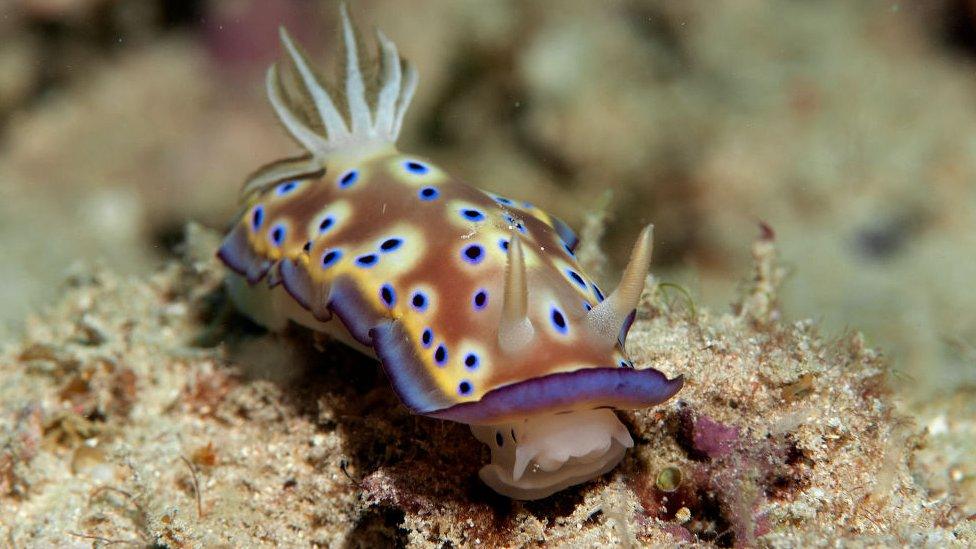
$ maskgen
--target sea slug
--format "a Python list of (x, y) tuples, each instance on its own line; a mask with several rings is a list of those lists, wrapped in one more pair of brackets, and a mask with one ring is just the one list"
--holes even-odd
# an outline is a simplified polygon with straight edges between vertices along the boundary
[(293, 322), (330, 335), (378, 358), (403, 404), (416, 414), (469, 424), (474, 435), (491, 448), (491, 462), (480, 470), (481, 479), (497, 492), (518, 499), (538, 499), (613, 469), (634, 441), (613, 410), (650, 407), (671, 398), (684, 383), (653, 368), (636, 369), (623, 348), (652, 257), (652, 226), (641, 231), (617, 289), (606, 296), (582, 270), (573, 253), (579, 239), (566, 224), (533, 205), (474, 188), (453, 178), (429, 159), (400, 153), (394, 146), (419, 78), (414, 68), (399, 56), (396, 46), (379, 31), (377, 59), (371, 60), (343, 5), (340, 75), (335, 85), (326, 84), (285, 30), (280, 32), (288, 63), (270, 67), (266, 82), (268, 98), (283, 126), (305, 151), (303, 155), (270, 163), (253, 174), (242, 189), (242, 209), (218, 254), (233, 272), (227, 279), (231, 296), (238, 309), (273, 331)]

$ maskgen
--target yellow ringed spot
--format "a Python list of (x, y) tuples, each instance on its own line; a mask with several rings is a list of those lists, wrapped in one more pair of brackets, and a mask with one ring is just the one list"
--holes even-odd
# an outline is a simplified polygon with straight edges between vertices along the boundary
[(426, 283), (422, 283), (411, 286), (404, 297), (401, 307), (409, 312), (410, 316), (418, 316), (422, 318), (434, 318), (437, 312), (438, 304), (438, 295), (435, 287)]
[(349, 220), (352, 208), (348, 200), (341, 200), (332, 203), (312, 218), (307, 228), (307, 233), (309, 240), (316, 242), (319, 238), (335, 232)]
[(283, 181), (271, 187), (269, 195), (275, 200), (279, 201), (284, 199), (288, 199), (299, 193), (307, 187), (308, 180), (292, 179)]
[(447, 180), (446, 174), (440, 169), (434, 165), (424, 160), (415, 157), (399, 156), (395, 156), (388, 161), (387, 170), (398, 180), (415, 187), (430, 185), (434, 185), (442, 183)]
[(549, 256), (553, 267), (558, 273), (558, 275), (582, 297), (589, 298), (591, 295), (588, 285), (589, 282), (578, 266), (570, 263), (559, 257), (555, 257)]
[(496, 226), (494, 217), (497, 210), (466, 200), (455, 199), (448, 201), (444, 204), (444, 215), (451, 224), (465, 230), (467, 238), (477, 235), (481, 235), (485, 230)]

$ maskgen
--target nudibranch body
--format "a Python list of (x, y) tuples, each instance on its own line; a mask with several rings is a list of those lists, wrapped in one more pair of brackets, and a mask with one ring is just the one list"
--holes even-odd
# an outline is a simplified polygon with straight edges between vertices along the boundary
[(398, 153), (394, 145), (418, 79), (415, 70), (400, 57), (393, 43), (380, 33), (378, 61), (366, 61), (360, 39), (342, 6), (342, 65), (338, 85), (328, 89), (283, 29), (280, 35), (289, 60), (284, 71), (273, 65), (267, 75), (267, 94), (281, 123), (306, 152), (301, 156), (272, 163), (254, 173), (242, 189), (244, 207), (218, 254), (233, 272), (227, 285), (237, 307), (273, 331), (294, 322), (331, 335), (379, 358), (400, 400), (414, 413), (469, 424), (475, 436), (491, 448), (492, 459), (479, 476), (497, 492), (519, 499), (538, 499), (611, 470), (634, 443), (612, 410), (644, 408), (665, 401), (681, 388), (682, 378), (670, 379), (656, 369), (635, 369), (623, 347), (649, 265), (652, 242), (651, 226), (641, 233), (619, 287), (607, 297), (582, 270), (573, 253), (578, 239), (566, 224), (530, 204), (473, 188), (455, 179), (426, 158)]

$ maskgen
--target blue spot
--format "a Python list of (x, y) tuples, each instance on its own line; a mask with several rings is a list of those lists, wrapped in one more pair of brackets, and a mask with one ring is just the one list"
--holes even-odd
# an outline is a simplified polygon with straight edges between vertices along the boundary
[(458, 393), (463, 396), (467, 396), (471, 393), (473, 389), (472, 385), (469, 381), (465, 380), (459, 383), (458, 388)]
[(464, 363), (465, 367), (470, 370), (476, 370), (480, 364), (480, 360), (476, 353), (469, 353), (465, 356)]
[(479, 289), (474, 295), (472, 300), (473, 306), (475, 310), (483, 310), (487, 306), (488, 302), (488, 294), (487, 290), (483, 289)]
[(592, 284), (592, 289), (593, 287), (594, 294), (598, 302), (602, 302), (605, 298), (603, 293), (602, 292), (597, 286), (596, 284)]
[(271, 231), (270, 234), (270, 238), (273, 245), (277, 247), (283, 243), (285, 237), (286, 231), (285, 227), (281, 224), (277, 224)]
[(319, 225), (319, 233), (323, 233), (327, 231), (333, 227), (335, 223), (335, 219), (332, 215), (328, 215), (322, 220)]
[(435, 187), (431, 187), (430, 186), (421, 188), (418, 194), (420, 199), (424, 201), (430, 201), (435, 200), (439, 197), (440, 191)]
[(630, 361), (622, 359), (618, 362), (619, 367), (624, 368), (633, 368), (633, 364)]
[(264, 207), (261, 205), (259, 205), (254, 208), (252, 215), (252, 226), (254, 230), (258, 229), (262, 226), (264, 218)]
[(501, 250), (507, 253), (507, 252), (509, 248), (509, 240), (504, 238), (503, 238), (499, 240), (499, 246)]
[(527, 201), (523, 201), (521, 205), (525, 208), (531, 209), (535, 207), (534, 206), (531, 202)]
[(564, 243), (562, 245), (564, 249), (571, 257), (575, 257), (575, 253), (571, 247), (568, 244)]
[(471, 208), (465, 208), (460, 210), (460, 215), (469, 221), (476, 222), (484, 221), (485, 217), (484, 213), (479, 210)]
[(402, 246), (403, 242), (403, 238), (398, 238), (390, 238), (383, 241), (380, 246), (380, 250), (385, 253), (394, 251)]
[(528, 232), (526, 228), (522, 222), (517, 220), (510, 215), (505, 215), (504, 217), (508, 224), (514, 226), (519, 232), (524, 233)]
[(428, 301), (427, 297), (424, 293), (420, 291), (416, 291), (412, 296), (411, 300), (411, 304), (415, 310), (422, 312), (426, 310), (428, 306)]
[(513, 201), (507, 198), (499, 196), (495, 195), (497, 196), (494, 196), (494, 200), (499, 203), (505, 205), (512, 205)]
[(592, 308), (592, 305), (589, 303), (585, 301), (583, 303), (583, 307), (585, 311), (589, 312)]
[(357, 257), (355, 261), (357, 265), (364, 268), (368, 268), (374, 266), (378, 261), (378, 256), (375, 254), (367, 254)]
[(403, 163), (404, 168), (409, 172), (416, 175), (423, 175), (428, 173), (430, 169), (427, 165), (423, 163), (418, 161), (411, 160)]
[(584, 290), (588, 289), (587, 288), (587, 284), (580, 274), (575, 271), (571, 269), (567, 269), (566, 272), (567, 276), (571, 279)]
[(347, 188), (353, 185), (358, 181), (359, 177), (359, 170), (353, 169), (348, 171), (339, 178), (338, 183), (339, 188)]
[(392, 308), (396, 301), (396, 294), (394, 288), (389, 284), (383, 284), (380, 289), (380, 297), (383, 302), (388, 308)]
[(445, 366), (448, 356), (446, 347), (442, 344), (439, 344), (435, 350), (434, 355), (434, 359), (438, 366)]
[(483, 260), (485, 255), (483, 246), (476, 244), (471, 244), (462, 249), (462, 258), (466, 261), (472, 264), (478, 264)]
[(338, 249), (333, 249), (323, 253), (320, 262), (322, 268), (327, 268), (335, 264), (342, 256), (342, 252)]
[(554, 328), (561, 334), (565, 335), (568, 331), (568, 326), (565, 318), (563, 314), (557, 307), (553, 306), (551, 310), (551, 321)]
[(298, 184), (296, 181), (291, 181), (279, 185), (276, 189), (276, 194), (279, 196), (284, 196), (290, 193), (296, 189)]
[(425, 328), (421, 336), (421, 342), (424, 348), (429, 348), (433, 340), (433, 334), (431, 328)]

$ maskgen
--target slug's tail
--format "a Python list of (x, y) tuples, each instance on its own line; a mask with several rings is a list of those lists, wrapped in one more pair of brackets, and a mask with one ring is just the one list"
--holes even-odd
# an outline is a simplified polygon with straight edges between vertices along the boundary
[(349, 16), (346, 4), (341, 4), (340, 11), (342, 23), (341, 60), (338, 78), (334, 85), (328, 85), (284, 28), (280, 28), (280, 38), (287, 55), (287, 62), (269, 67), (266, 79), (267, 94), (278, 118), (288, 132), (306, 151), (305, 155), (275, 162), (260, 169), (249, 177), (242, 190), (243, 198), (282, 180), (304, 176), (321, 171), (330, 157), (337, 154), (355, 154), (392, 147), (398, 137), (405, 113), (413, 96), (418, 80), (417, 71), (399, 55), (396, 46), (382, 32), (377, 30), (378, 55), (375, 59), (369, 56)]

